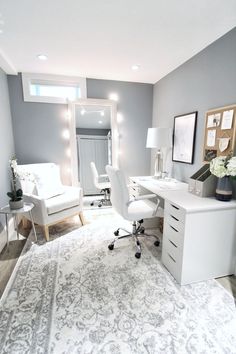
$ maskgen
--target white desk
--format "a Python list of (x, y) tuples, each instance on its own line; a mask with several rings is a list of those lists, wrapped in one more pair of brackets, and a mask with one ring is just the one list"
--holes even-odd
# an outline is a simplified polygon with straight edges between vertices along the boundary
[(164, 200), (164, 224), (162, 254), (162, 261), (165, 266), (180, 284), (182, 285), (228, 275), (234, 274), (236, 261), (236, 201), (224, 202), (219, 201), (214, 198), (203, 198), (190, 194), (187, 190), (187, 184), (176, 181), (169, 184), (170, 188), (168, 188), (168, 182), (156, 180), (150, 177), (131, 177), (134, 186), (138, 185), (156, 194)]

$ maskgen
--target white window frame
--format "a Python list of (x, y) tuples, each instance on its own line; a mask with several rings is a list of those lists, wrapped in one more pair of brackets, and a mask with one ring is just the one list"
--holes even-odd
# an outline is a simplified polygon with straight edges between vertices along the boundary
[(81, 94), (81, 99), (87, 98), (86, 78), (55, 75), (44, 74), (28, 73), (22, 73), (22, 78), (23, 96), (25, 102), (30, 102), (53, 103), (59, 103), (63, 104), (68, 103), (69, 99), (60, 97), (43, 96), (31, 95), (30, 88), (31, 84), (45, 84), (67, 86), (79, 86)]

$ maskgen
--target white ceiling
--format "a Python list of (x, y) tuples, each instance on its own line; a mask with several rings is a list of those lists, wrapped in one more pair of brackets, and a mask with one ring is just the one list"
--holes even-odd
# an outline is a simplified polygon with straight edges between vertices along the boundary
[[(9, 73), (22, 72), (29, 72), (46, 73), (141, 82), (154, 83), (230, 30), (236, 26), (236, 0), (97, 0), (42, 0), (38, 1), (26, 0), (17, 1), (9, 0), (0, 0), (0, 28), (3, 32), (0, 36), (0, 66)], [(35, 57), (39, 54), (45, 54), (49, 57), (47, 61), (40, 61)], [(132, 64), (140, 64), (140, 69), (137, 73), (131, 70)]]

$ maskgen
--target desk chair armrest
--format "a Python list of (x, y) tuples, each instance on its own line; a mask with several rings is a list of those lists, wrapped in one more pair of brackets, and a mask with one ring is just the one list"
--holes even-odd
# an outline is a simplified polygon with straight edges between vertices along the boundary
[(108, 182), (109, 180), (109, 178), (107, 174), (101, 174), (103, 175), (99, 175), (98, 178), (98, 182), (105, 182), (103, 181)]
[(156, 194), (149, 194), (145, 195), (141, 195), (136, 197), (132, 197), (134, 198), (128, 202), (128, 206), (133, 202), (140, 200), (145, 200), (150, 199), (157, 198), (157, 202), (156, 207), (153, 212), (153, 216), (156, 215), (159, 208), (162, 209), (158, 206), (160, 206), (160, 200), (157, 196)]
[[(132, 198), (127, 204), (129, 206), (131, 203), (136, 201), (150, 199), (155, 198), (158, 196), (155, 194), (148, 194), (146, 195), (140, 195)], [(158, 204), (159, 206), (159, 203)]]
[(149, 199), (155, 198), (158, 196), (155, 194), (148, 194), (146, 195), (141, 195), (134, 197), (134, 200), (138, 200)]

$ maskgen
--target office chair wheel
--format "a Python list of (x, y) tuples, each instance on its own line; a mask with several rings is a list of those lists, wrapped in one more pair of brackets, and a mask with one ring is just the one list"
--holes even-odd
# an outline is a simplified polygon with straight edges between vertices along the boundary
[(160, 241), (158, 240), (157, 239), (154, 243), (154, 244), (157, 248), (160, 244)]
[(136, 252), (135, 255), (135, 257), (139, 259), (141, 256), (141, 252)]
[(114, 232), (114, 235), (117, 236), (119, 235), (119, 230), (118, 230)]
[(103, 204), (98, 204), (99, 209), (102, 205)]
[(113, 250), (114, 248), (114, 244), (109, 244), (108, 247), (109, 250)]
[(94, 204), (94, 202), (92, 202), (91, 201), (90, 206), (93, 206)]

